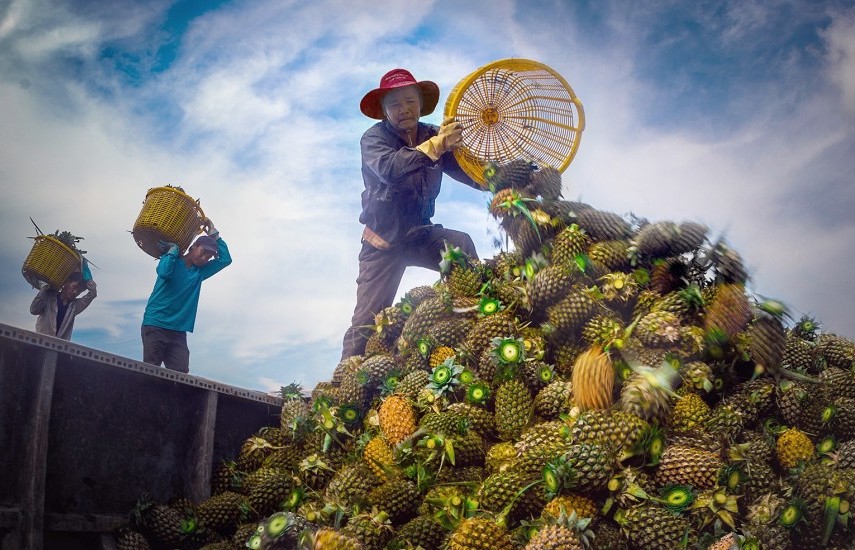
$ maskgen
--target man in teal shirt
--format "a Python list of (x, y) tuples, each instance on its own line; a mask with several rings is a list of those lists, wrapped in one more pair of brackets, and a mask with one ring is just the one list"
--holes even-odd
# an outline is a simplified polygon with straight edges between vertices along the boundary
[(207, 234), (197, 238), (184, 255), (180, 257), (178, 245), (171, 243), (162, 243), (165, 253), (160, 257), (157, 268), (157, 279), (147, 303), (142, 323), (143, 360), (147, 363), (186, 373), (189, 369), (189, 349), (187, 345), (187, 332), (193, 332), (202, 282), (228, 266), (232, 260), (225, 242), (219, 235), (211, 220), (207, 219), (205, 225)]

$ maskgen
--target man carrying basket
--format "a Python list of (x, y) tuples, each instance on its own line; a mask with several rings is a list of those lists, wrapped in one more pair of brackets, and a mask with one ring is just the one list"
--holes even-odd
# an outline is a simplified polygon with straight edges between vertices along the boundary
[(141, 329), (144, 362), (159, 366), (163, 363), (166, 368), (184, 373), (189, 372), (189, 349), (187, 345), (187, 332), (193, 332), (202, 282), (228, 266), (232, 260), (225, 242), (221, 237), (209, 217), (204, 223), (207, 235), (199, 236), (182, 257), (176, 243), (158, 243), (163, 251), (157, 266), (157, 279), (146, 306)]
[(470, 235), (430, 223), (444, 173), (469, 186), (481, 190), (478, 184), (463, 171), (451, 152), (462, 144), (462, 127), (451, 119), (444, 120), (440, 127), (419, 122), (419, 118), (433, 112), (439, 100), (439, 87), (432, 81), (417, 81), (409, 71), (394, 68), (381, 78), (379, 87), (367, 93), (359, 105), (364, 115), (380, 121), (367, 130), (361, 138), (362, 172), (365, 188), (362, 194), (362, 211), (359, 221), (364, 224), (357, 282), (357, 299), (350, 327), (344, 336), (342, 358), (363, 354), (375, 314), (392, 304), (406, 266), (418, 266), (438, 271), (446, 241), (472, 258), (478, 257)]
[[(36, 332), (67, 340), (71, 339), (75, 319), (77, 315), (87, 308), (97, 296), (97, 286), (90, 273), (87, 262), (83, 259), (83, 271), (75, 271), (71, 273), (59, 291), (53, 290), (48, 282), (40, 282), (39, 291), (31, 303), (30, 310), (31, 314), (38, 315), (35, 327)], [(87, 290), (86, 295), (80, 296), (84, 289)]]

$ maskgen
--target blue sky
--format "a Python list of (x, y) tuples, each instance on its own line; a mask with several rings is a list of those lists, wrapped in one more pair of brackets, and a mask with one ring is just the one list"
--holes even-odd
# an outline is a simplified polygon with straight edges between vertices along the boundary
[[(0, 3), (0, 191), (0, 322), (32, 329), (28, 306), (35, 292), (19, 274), (34, 234), (29, 216), (45, 231), (68, 230), (84, 237), (100, 296), (76, 323), (74, 341), (133, 358), (141, 357), (139, 326), (145, 301), (154, 283), (155, 261), (137, 248), (129, 234), (149, 187), (182, 185), (214, 220), (231, 249), (235, 264), (204, 284), (195, 333), (189, 337), (192, 374), (266, 392), (296, 380), (309, 387), (333, 373), (354, 303), (359, 237), (359, 138), (372, 122), (358, 111), (359, 100), (388, 69), (401, 66), (441, 86), (440, 108), (426, 120), (439, 123), (448, 91), (471, 71), (498, 59), (521, 56), (548, 64), (569, 82), (585, 107), (586, 126), (577, 155), (563, 175), (565, 198), (585, 201), (601, 209), (655, 220), (700, 221), (725, 238), (747, 259), (753, 292), (785, 301), (796, 314), (814, 314), (829, 330), (855, 339), (855, 297), (850, 280), (855, 268), (855, 184), (855, 5), (851, 1), (735, 2), (407, 1), (114, 1), (8, 0)], [(482, 257), (493, 257), (495, 226), (485, 208), (486, 195), (447, 180), (433, 221), (471, 233)], [(433, 272), (411, 269), (398, 292), (437, 280)]]

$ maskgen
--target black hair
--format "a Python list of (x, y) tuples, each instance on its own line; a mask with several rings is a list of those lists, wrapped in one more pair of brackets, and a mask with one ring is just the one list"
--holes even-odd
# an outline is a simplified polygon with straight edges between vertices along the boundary
[(71, 273), (66, 280), (66, 284), (73, 282), (80, 284), (84, 284), (85, 282), (83, 278), (82, 273), (78, 271), (74, 271), (76, 272)]

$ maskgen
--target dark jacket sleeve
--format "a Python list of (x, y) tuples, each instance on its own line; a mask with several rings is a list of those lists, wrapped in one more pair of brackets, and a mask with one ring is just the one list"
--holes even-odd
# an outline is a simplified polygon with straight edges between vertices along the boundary
[(418, 150), (408, 147), (401, 147), (395, 143), (396, 139), (383, 127), (383, 123), (379, 123), (365, 132), (360, 142), (363, 168), (367, 170), (382, 183), (391, 187), (395, 187), (406, 181), (409, 176), (425, 167), (434, 164), (431, 159)]

